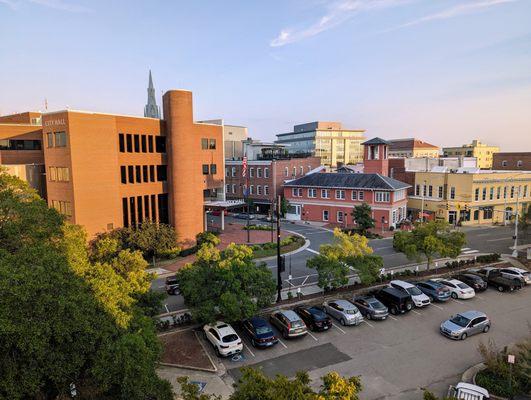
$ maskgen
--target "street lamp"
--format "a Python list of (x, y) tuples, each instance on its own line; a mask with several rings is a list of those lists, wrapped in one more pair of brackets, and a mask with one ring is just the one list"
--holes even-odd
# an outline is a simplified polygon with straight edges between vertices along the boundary
[(423, 183), (421, 195), (422, 195), (421, 202), (421, 223), (424, 222), (424, 199), (426, 191), (426, 180), (423, 180)]

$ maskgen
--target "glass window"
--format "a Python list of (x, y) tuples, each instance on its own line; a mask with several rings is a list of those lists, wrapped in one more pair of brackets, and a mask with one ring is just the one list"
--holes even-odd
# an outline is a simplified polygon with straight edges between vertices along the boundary
[(261, 168), (257, 168), (256, 173), (257, 171), (257, 178), (261, 178), (262, 176), (262, 170)]
[(126, 146), (127, 152), (131, 152), (133, 151), (132, 142), (132, 135), (130, 134), (126, 134)]
[(514, 188), (516, 187), (512, 186), (511, 185), (510, 192), (510, 197), (513, 198), (514, 196), (514, 192), (515, 192)]
[(149, 182), (148, 170), (148, 166), (147, 165), (143, 165), (145, 166), (142, 166), (143, 180), (143, 182)]
[(254, 169), (252, 166), (249, 170), (249, 177), (252, 178), (254, 177)]
[(389, 202), (390, 200), (390, 193), (388, 192), (384, 192), (378, 191), (376, 192), (375, 193), (375, 201), (378, 202)]
[(352, 196), (352, 200), (357, 200), (358, 196), (357, 195), (357, 191), (352, 191), (352, 195), (350, 196)]
[(285, 167), (285, 177), (288, 177), (289, 175), (289, 171), (288, 167)]
[(134, 167), (132, 166), (128, 166), (128, 179), (129, 183), (134, 183)]
[(262, 195), (262, 187), (261, 185), (257, 185), (257, 195)]
[(148, 137), (148, 149), (149, 153), (153, 153), (154, 149), (153, 142), (153, 137), (154, 136), (150, 135)]
[(121, 173), (121, 182), (122, 184), (126, 184), (127, 182), (127, 173), (125, 165), (120, 167)]
[(210, 174), (215, 175), (217, 172), (217, 165), (215, 164), (210, 164)]
[(49, 169), (50, 175), (49, 180), (52, 181), (57, 181), (57, 171), (56, 167), (50, 167)]
[(342, 223), (344, 220), (344, 215), (342, 211), (338, 211), (337, 214), (337, 221), (338, 223)]
[(451, 187), (450, 190), (450, 199), (455, 199), (455, 187)]
[(143, 153), (145, 153), (147, 152), (147, 148), (146, 135), (141, 135), (141, 149)]
[(416, 196), (420, 196), (420, 186), (418, 183), (415, 187), (415, 194)]
[(209, 173), (209, 165), (207, 164), (203, 164), (202, 167), (202, 174), (204, 175), (208, 175)]
[(166, 137), (164, 136), (156, 136), (155, 139), (155, 148), (157, 153), (166, 153)]
[(476, 188), (475, 191), (475, 201), (479, 201), (479, 188)]
[(167, 166), (165, 165), (157, 165), (157, 181), (161, 181), (163, 182), (167, 180)]
[(139, 166), (135, 166), (136, 177), (136, 181), (137, 183), (141, 183), (142, 182), (141, 171), (141, 167)]
[(133, 136), (134, 142), (134, 152), (136, 152), (136, 153), (140, 152), (140, 138), (138, 134), (136, 134)]
[(323, 221), (329, 221), (329, 211), (327, 210), (323, 210)]
[(490, 187), (489, 196), (489, 200), (493, 200), (494, 198), (494, 187)]
[(66, 147), (67, 145), (67, 137), (66, 132), (62, 131), (60, 132), (56, 132), (54, 133), (55, 137), (55, 147)]
[(269, 178), (269, 168), (265, 167), (267, 168), (264, 168), (264, 178)]
[(482, 200), (486, 200), (486, 195), (487, 191), (486, 187), (483, 187), (482, 192)]
[(341, 200), (345, 199), (345, 190), (336, 190), (335, 193), (335, 198), (337, 199), (341, 199)]
[(432, 185), (429, 185), (428, 188), (428, 197), (433, 197), (433, 189)]
[(209, 141), (209, 149), (214, 150), (216, 149), (216, 139), (212, 139), (212, 137)]
[(151, 182), (155, 182), (155, 167), (154, 165), (150, 165), (149, 167), (150, 175), (150, 180)]
[(269, 195), (269, 188), (266, 184), (264, 187), (264, 195)]
[(329, 198), (329, 190), (327, 189), (322, 189), (321, 192), (321, 197), (326, 199)]
[[(123, 133), (120, 133), (119, 136), (119, 151), (121, 152), (125, 152), (125, 138)], [(49, 145), (48, 147), (50, 147)]]
[(201, 149), (204, 150), (208, 149), (209, 147), (208, 139), (206, 138), (202, 138), (201, 141)]
[(496, 197), (498, 199), (500, 199), (501, 193), (501, 187), (498, 186), (497, 188), (497, 192)]
[(51, 133), (47, 133), (47, 147), (49, 148), (53, 147), (53, 134)]
[(364, 193), (363, 191), (359, 191), (358, 194), (358, 198), (360, 201), (364, 200)]

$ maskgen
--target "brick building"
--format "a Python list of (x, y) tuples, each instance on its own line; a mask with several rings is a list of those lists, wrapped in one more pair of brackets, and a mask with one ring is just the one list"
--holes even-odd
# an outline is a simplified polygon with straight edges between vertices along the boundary
[(499, 153), (494, 153), (493, 158), (493, 163), (492, 170), (515, 170), (531, 171), (531, 152), (501, 152)]
[(396, 158), (427, 157), (432, 157), (436, 158), (439, 157), (440, 148), (436, 146), (420, 140), (412, 138), (405, 139), (397, 139), (388, 141), (389, 143), (389, 158)]

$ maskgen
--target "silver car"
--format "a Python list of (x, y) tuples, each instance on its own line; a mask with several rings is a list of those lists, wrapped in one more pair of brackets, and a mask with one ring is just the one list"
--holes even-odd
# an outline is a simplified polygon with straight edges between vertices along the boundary
[(491, 323), (486, 314), (478, 311), (467, 311), (455, 315), (441, 324), (440, 329), (441, 334), (455, 340), (465, 340), (467, 337), (477, 333), (487, 333), (490, 329)]
[(338, 300), (333, 300), (323, 303), (323, 308), (327, 314), (328, 314), (340, 321), (343, 326), (348, 325), (359, 325), (363, 321), (363, 317), (359, 310), (355, 305), (350, 302), (346, 300), (340, 299), (336, 299)]

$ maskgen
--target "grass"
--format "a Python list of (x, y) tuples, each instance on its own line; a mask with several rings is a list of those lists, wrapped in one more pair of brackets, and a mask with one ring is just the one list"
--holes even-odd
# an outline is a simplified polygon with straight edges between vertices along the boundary
[[(305, 241), (302, 237), (297, 236), (293, 236), (295, 241), (287, 245), (281, 247), (281, 254), (283, 254), (296, 250), (304, 245)], [(253, 258), (257, 259), (258, 258), (263, 258), (277, 255), (277, 250), (275, 246), (274, 248), (266, 249), (260, 248), (262, 249), (253, 250)]]

